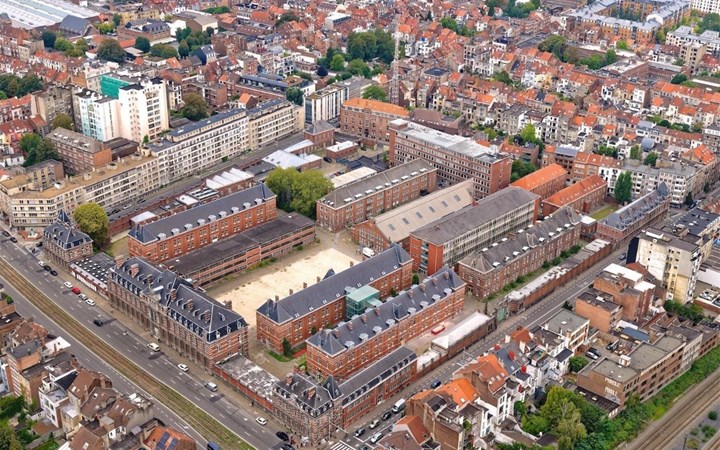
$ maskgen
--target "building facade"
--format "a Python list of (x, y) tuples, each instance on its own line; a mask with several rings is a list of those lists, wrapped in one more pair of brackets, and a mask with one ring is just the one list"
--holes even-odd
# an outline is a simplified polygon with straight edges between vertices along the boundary
[(607, 191), (607, 183), (600, 176), (595, 174), (587, 177), (559, 191), (542, 201), (542, 211), (543, 215), (549, 215), (561, 208), (567, 206), (581, 213), (589, 213), (598, 206), (602, 205), (605, 199)]
[(521, 188), (538, 195), (544, 200), (564, 188), (567, 174), (564, 168), (558, 164), (551, 164), (535, 171), (519, 179), (510, 185)]
[(73, 94), (73, 108), (75, 127), (83, 134), (97, 140), (103, 142), (122, 136), (120, 121), (120, 103), (117, 99), (99, 94), (90, 90), (83, 89)]
[(384, 102), (359, 98), (353, 98), (344, 102), (340, 110), (340, 130), (344, 133), (361, 138), (362, 142), (367, 145), (388, 144), (390, 140), (388, 125), (391, 121), (398, 119), (409, 119), (409, 114), (407, 110), (399, 106)]
[(57, 128), (46, 136), (53, 144), (64, 165), (69, 172), (75, 174), (93, 170), (111, 163), (112, 161), (112, 153), (110, 148), (105, 146), (103, 143), (92, 138), (76, 132), (62, 128)]
[(149, 140), (155, 140), (165, 131), (169, 129), (169, 115), (168, 100), (165, 81), (159, 78), (153, 78), (139, 81), (120, 88), (118, 97), (120, 108), (120, 136), (139, 143), (144, 141), (146, 135)]
[(93, 254), (93, 241), (88, 235), (77, 229), (70, 217), (63, 211), (61, 211), (56, 221), (52, 224), (43, 230), (43, 244), (45, 257), (52, 262), (61, 266), (66, 270), (72, 262), (85, 258)]
[(295, 133), (301, 133), (304, 129), (304, 108), (296, 105), (284, 99), (274, 99), (260, 104), (254, 108), (247, 110), (248, 119), (248, 143), (250, 150), (255, 150), (275, 142), (280, 139)]
[(667, 214), (669, 210), (671, 195), (665, 183), (661, 183), (655, 190), (638, 199), (613, 213), (607, 217), (598, 222), (596, 235), (600, 238), (608, 240), (614, 243), (618, 243), (634, 235), (644, 227), (650, 225)]
[(349, 90), (348, 86), (340, 84), (332, 84), (305, 97), (305, 122), (312, 124), (321, 121), (335, 120), (339, 118), (342, 105), (349, 97)]

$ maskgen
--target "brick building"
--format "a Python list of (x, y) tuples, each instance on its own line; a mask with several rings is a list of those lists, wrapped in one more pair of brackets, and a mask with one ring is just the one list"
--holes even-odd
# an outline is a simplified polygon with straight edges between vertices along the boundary
[(57, 128), (46, 136), (53, 144), (65, 167), (70, 173), (80, 173), (93, 170), (106, 165), (112, 162), (112, 151), (101, 142), (76, 132), (62, 128)]
[(656, 293), (656, 286), (645, 280), (643, 274), (617, 264), (609, 264), (596, 278), (593, 282), (592, 288), (604, 294), (609, 295), (612, 301), (622, 306), (621, 318), (630, 321), (639, 321), (649, 314), (649, 309)]
[(227, 238), (276, 218), (276, 195), (265, 185), (261, 183), (252, 187), (151, 223), (133, 227), (129, 234), (129, 256), (141, 256), (155, 263), (166, 261), (207, 246), (219, 240)]
[(609, 333), (610, 331), (621, 318), (622, 306), (614, 302), (612, 296), (603, 292), (593, 288), (589, 288), (581, 293), (575, 300), (574, 309), (575, 313), (580, 316), (589, 319), (591, 327), (595, 328), (604, 333)]
[[(326, 121), (322, 120), (314, 123), (309, 124), (305, 127), (304, 134), (304, 138), (313, 142), (315, 149), (318, 149), (330, 146), (334, 143), (335, 128)], [(306, 121), (307, 119), (307, 113), (306, 115)]]
[(242, 317), (198, 290), (190, 283), (169, 270), (159, 268), (136, 256), (125, 261), (118, 260), (116, 266), (110, 270), (108, 281), (108, 298), (112, 307), (121, 311), (147, 331), (161, 344), (167, 345), (177, 351), (183, 356), (209, 369), (217, 362), (237, 354), (248, 355), (248, 325)]
[(628, 238), (633, 236), (646, 226), (651, 225), (657, 220), (665, 216), (668, 212), (672, 196), (670, 191), (664, 182), (659, 184), (657, 188), (651, 192), (620, 209), (598, 222), (597, 227), (597, 237), (616, 243), (623, 241)]
[(353, 241), (372, 249), (377, 252), (385, 249), (395, 242), (400, 245), (409, 252), (409, 238), (411, 232), (428, 224), (473, 204), (474, 180), (467, 180), (462, 182), (434, 192), (380, 215), (371, 218), (354, 226), (352, 230)]
[(392, 290), (399, 292), (410, 287), (412, 279), (412, 261), (409, 255), (398, 246), (394, 245), (389, 249), (374, 256), (343, 271), (336, 273), (331, 269), (324, 278), (296, 293), (292, 293), (283, 299), (268, 300), (257, 309), (257, 339), (274, 351), (281, 352), (283, 339), (287, 339), (292, 346), (296, 346), (319, 330), (346, 320), (346, 296), (353, 290), (369, 285), (377, 291), (380, 298), (387, 298)]
[(390, 140), (388, 128), (389, 122), (398, 119), (405, 119), (409, 118), (409, 113), (405, 108), (381, 101), (358, 98), (353, 98), (344, 102), (340, 110), (340, 130), (344, 133), (354, 136), (360, 137), (362, 142), (367, 145), (382, 144), (387, 144)]
[(573, 159), (572, 168), (570, 175), (572, 182), (577, 182), (592, 175), (599, 175), (603, 176), (607, 172), (617, 171), (623, 169), (623, 162), (609, 156), (586, 152), (578, 152)]
[(453, 317), (462, 311), (466, 284), (451, 269), (446, 267), (418, 285), (400, 293), (395, 297), (353, 318), (331, 330), (321, 330), (307, 339), (307, 368), (310, 374), (315, 375), (321, 378), (331, 375), (339, 379), (345, 379), (357, 371), (367, 366), (404, 343), (424, 334), (439, 324)]
[(477, 297), (484, 298), (500, 290), (520, 277), (539, 269), (544, 263), (558, 257), (579, 242), (581, 233), (580, 216), (571, 208), (563, 208), (544, 220), (487, 246), (462, 259), (458, 265), (458, 274), (468, 285), (469, 290)]
[(542, 211), (543, 215), (548, 215), (564, 206), (567, 206), (581, 213), (589, 213), (596, 207), (602, 204), (606, 196), (607, 188), (607, 184), (603, 178), (596, 174), (593, 174), (559, 191), (543, 200), (542, 205)]
[(134, 40), (138, 37), (146, 37), (151, 43), (171, 37), (171, 30), (167, 23), (160, 20), (148, 19), (137, 19), (128, 22), (122, 27), (118, 27), (116, 31), (119, 40)]
[(471, 178), (475, 181), (475, 198), (482, 198), (509, 186), (512, 161), (508, 156), (501, 154), (495, 149), (480, 144), (469, 138), (452, 135), (404, 120), (395, 120), (390, 125), (390, 137), (389, 160), (391, 165), (397, 165), (416, 159), (425, 159), (438, 169), (438, 178), (440, 186), (449, 186)]
[(453, 266), (469, 254), (499, 240), (510, 233), (526, 227), (538, 220), (539, 196), (516, 187), (509, 187), (482, 199), (474, 206), (460, 210), (415, 230), (410, 233), (410, 252), (414, 268), (422, 273), (431, 275), (446, 265)]
[(43, 244), (45, 256), (49, 261), (59, 265), (67, 270), (72, 262), (80, 260), (93, 254), (93, 241), (88, 235), (77, 229), (71, 218), (62, 210), (61, 210), (57, 220), (43, 230)]
[(330, 192), (316, 203), (316, 213), (318, 225), (331, 231), (336, 232), (366, 220), (371, 216), (379, 215), (396, 207), (418, 198), (422, 195), (434, 191), (437, 186), (437, 170), (424, 160), (414, 160), (361, 180), (347, 184)]
[(538, 195), (544, 200), (564, 188), (567, 173), (563, 167), (558, 164), (552, 164), (533, 172), (519, 179), (510, 185), (521, 188)]

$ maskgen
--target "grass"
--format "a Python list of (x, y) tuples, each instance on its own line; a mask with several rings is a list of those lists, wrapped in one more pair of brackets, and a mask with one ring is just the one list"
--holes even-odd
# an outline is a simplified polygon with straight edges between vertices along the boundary
[(288, 362), (292, 361), (292, 358), (289, 358), (281, 354), (279, 354), (269, 349), (268, 354), (275, 359), (281, 362)]
[(128, 246), (128, 237), (126, 236), (116, 241), (111, 243), (109, 247), (106, 251), (107, 254), (113, 257), (120, 255), (126, 255), (129, 253)]
[(591, 217), (596, 220), (600, 220), (605, 218), (618, 209), (619, 209), (619, 205), (613, 204), (611, 204), (591, 214)]
[(59, 448), (59, 446), (55, 440), (51, 439), (50, 440), (41, 445), (34, 450), (55, 450)]

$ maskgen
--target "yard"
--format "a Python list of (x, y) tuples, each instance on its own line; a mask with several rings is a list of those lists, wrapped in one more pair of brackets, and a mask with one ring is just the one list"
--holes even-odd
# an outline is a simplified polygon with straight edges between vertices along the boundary
[(592, 219), (601, 220), (608, 216), (612, 213), (619, 209), (619, 205), (615, 204), (606, 204), (606, 206), (601, 209), (597, 210), (591, 214)]

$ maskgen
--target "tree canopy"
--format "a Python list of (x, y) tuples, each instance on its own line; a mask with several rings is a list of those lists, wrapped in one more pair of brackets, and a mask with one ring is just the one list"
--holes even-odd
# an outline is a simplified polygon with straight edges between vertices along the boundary
[(188, 44), (186, 40), (182, 40), (179, 44), (178, 49), (178, 53), (179, 57), (184, 58), (188, 57), (190, 52), (190, 49)]
[(294, 168), (282, 169), (284, 168), (275, 168), (268, 176), (266, 182), (268, 186), (277, 196), (278, 202), (278, 206), (285, 211), (296, 211), (306, 216), (314, 219), (316, 214), (316, 201), (328, 193), (332, 188), (332, 184), (319, 170), (312, 170), (299, 172)]
[(21, 97), (33, 92), (45, 89), (40, 79), (35, 74), (29, 74), (21, 78), (13, 74), (2, 74), (0, 77), (0, 92), (4, 93), (8, 97)]
[(614, 192), (614, 196), (617, 201), (621, 204), (628, 202), (632, 199), (632, 177), (630, 172), (622, 172), (618, 177), (616, 181)]
[(362, 98), (365, 99), (370, 99), (385, 102), (387, 101), (387, 92), (383, 88), (378, 85), (370, 85), (363, 91)]
[(178, 57), (178, 52), (173, 46), (165, 44), (156, 44), (151, 47), (150, 52), (151, 56), (160, 57), (158, 58), (166, 59), (171, 58)]
[(52, 129), (61, 128), (67, 129), (69, 130), (73, 130), (73, 122), (71, 117), (67, 114), (63, 113), (60, 113), (53, 119), (51, 127)]
[(139, 50), (140, 50), (145, 53), (149, 52), (151, 48), (151, 45), (149, 39), (143, 36), (138, 36), (135, 40), (135, 42), (134, 47)]
[(58, 155), (51, 141), (41, 137), (35, 133), (28, 133), (21, 138), (19, 142), (20, 150), (26, 155), (25, 158), (24, 166), (28, 167), (43, 161), (50, 159), (59, 159)]
[(511, 182), (517, 181), (519, 179), (535, 171), (536, 169), (532, 163), (519, 159), (512, 162), (512, 166), (511, 173)]
[(209, 115), (207, 105), (203, 97), (195, 93), (190, 93), (184, 96), (184, 106), (182, 109), (182, 115), (186, 118), (193, 121), (198, 121), (208, 117)]
[(122, 15), (118, 13), (114, 13), (112, 17), (113, 24), (117, 27), (121, 25), (122, 21)]
[(296, 87), (289, 87), (286, 92), (286, 99), (294, 103), (299, 106), (302, 106), (304, 101), (304, 95), (302, 90)]
[(44, 47), (47, 48), (54, 48), (54, 45), (57, 38), (57, 34), (53, 31), (49, 30), (44, 30), (46, 31), (43, 31), (41, 36), (43, 41)]
[(92, 238), (95, 246), (101, 248), (104, 246), (108, 237), (109, 227), (109, 219), (104, 209), (97, 203), (91, 202), (78, 206), (73, 213), (73, 217), (78, 227)]
[(369, 61), (378, 58), (385, 63), (388, 64), (392, 62), (394, 58), (394, 40), (391, 34), (379, 29), (372, 31), (352, 33), (348, 36), (347, 52), (350, 60), (359, 59), (365, 61)]
[(97, 53), (97, 57), (104, 60), (120, 63), (124, 61), (126, 56), (126, 52), (125, 51), (116, 40), (108, 38), (103, 40), (99, 45)]
[(570, 372), (576, 373), (583, 369), (589, 362), (585, 357), (579, 356), (574, 356), (569, 359), (569, 368)]
[(654, 167), (659, 157), (658, 153), (656, 152), (650, 152), (645, 158), (642, 163), (648, 166), (653, 167)]

